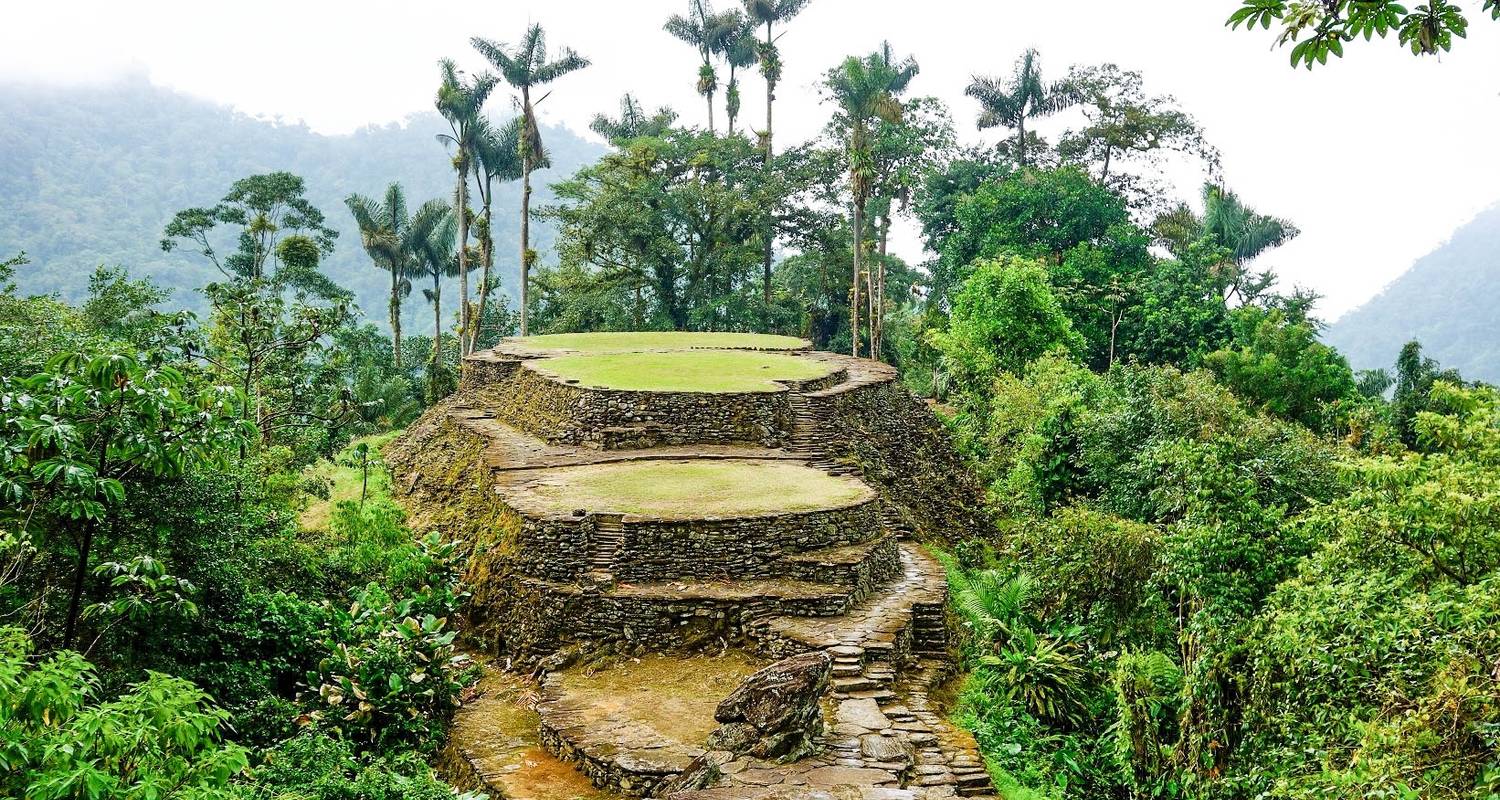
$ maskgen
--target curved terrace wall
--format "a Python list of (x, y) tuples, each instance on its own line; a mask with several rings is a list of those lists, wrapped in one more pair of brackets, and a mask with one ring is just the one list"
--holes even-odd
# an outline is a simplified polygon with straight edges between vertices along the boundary
[[(704, 579), (721, 578), (750, 579), (778, 577), (789, 573), (785, 558), (810, 551), (865, 542), (882, 534), (879, 499), (869, 496), (843, 506), (820, 510), (727, 518), (670, 519), (625, 515), (621, 520), (622, 539), (610, 565), (614, 578), (621, 581), (644, 582), (683, 578)], [(599, 546), (595, 536), (599, 515), (546, 513), (527, 509), (514, 498), (503, 499), (515, 520), (514, 559), (519, 572), (551, 581), (578, 581), (596, 566), (591, 562)]]

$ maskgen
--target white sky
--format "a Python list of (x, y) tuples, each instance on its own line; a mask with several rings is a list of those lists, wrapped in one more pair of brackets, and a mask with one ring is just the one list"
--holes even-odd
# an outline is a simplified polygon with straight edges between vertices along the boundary
[[(1327, 295), (1320, 311), (1330, 319), (1366, 299), (1480, 210), (1500, 199), (1500, 25), (1477, 13), (1478, 0), (1469, 0), (1471, 36), (1443, 59), (1415, 59), (1391, 42), (1351, 47), (1348, 59), (1310, 73), (1289, 68), (1285, 51), (1269, 52), (1270, 32), (1227, 31), (1222, 24), (1235, 0), (923, 0), (814, 0), (780, 40), (786, 72), (775, 106), (778, 143), (812, 137), (828, 117), (815, 89), (819, 76), (845, 55), (868, 53), (884, 38), (922, 64), (911, 91), (947, 100), (964, 141), (993, 141), (999, 133), (975, 131), (976, 106), (961, 94), (971, 73), (1005, 73), (1025, 46), (1038, 47), (1050, 77), (1060, 78), (1070, 64), (1112, 62), (1143, 72), (1149, 92), (1175, 95), (1223, 152), (1227, 182), (1258, 210), (1290, 217), (1305, 233), (1267, 260), (1288, 284), (1305, 285)], [(615, 109), (619, 95), (630, 90), (650, 105), (671, 104), (687, 123), (701, 124), (704, 110), (694, 91), (697, 53), (660, 30), (667, 15), (685, 10), (686, 0), (452, 0), (440, 4), (378, 0), (265, 0), (234, 4), (197, 0), (30, 2), (2, 0), (0, 11), (0, 80), (86, 82), (144, 70), (154, 82), (232, 106), (247, 113), (303, 121), (320, 132), (341, 133), (431, 108), (438, 59), (449, 55), (471, 70), (485, 66), (466, 41), (472, 34), (511, 41), (532, 19), (545, 25), (551, 46), (569, 45), (593, 60), (594, 66), (557, 83), (542, 115), (581, 131), (595, 112)], [(743, 84), (744, 123), (763, 124), (763, 85), (754, 70)], [(922, 257), (910, 233), (894, 249), (912, 261)], [(1184, 175), (1183, 196), (1196, 194), (1195, 177)]]

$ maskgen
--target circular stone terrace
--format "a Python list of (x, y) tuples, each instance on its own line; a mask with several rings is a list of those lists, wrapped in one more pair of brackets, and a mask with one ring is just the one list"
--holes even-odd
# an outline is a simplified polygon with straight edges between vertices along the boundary
[(736, 459), (683, 459), (630, 461), (547, 469), (518, 486), (506, 487), (506, 500), (526, 513), (541, 516), (570, 514), (578, 510), (665, 519), (692, 519), (708, 516), (724, 518), (749, 517), (841, 508), (872, 501), (875, 493), (858, 479), (830, 474), (795, 461)]
[(775, 351), (802, 351), (811, 349), (810, 341), (796, 337), (767, 334), (724, 332), (596, 332), (540, 335), (523, 338), (514, 337), (503, 340), (495, 350), (515, 355), (553, 355), (563, 352), (588, 353), (614, 353), (631, 351), (668, 350), (725, 349)]

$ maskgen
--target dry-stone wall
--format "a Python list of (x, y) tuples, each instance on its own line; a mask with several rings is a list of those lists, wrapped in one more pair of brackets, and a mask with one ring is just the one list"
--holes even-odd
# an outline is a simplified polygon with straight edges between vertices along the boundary
[(789, 435), (791, 413), (786, 390), (748, 393), (700, 393), (629, 391), (576, 386), (544, 374), (524, 362), (495, 384), (487, 387), (497, 417), (508, 424), (555, 443), (614, 450), (693, 444), (745, 443), (769, 447), (781, 446)]

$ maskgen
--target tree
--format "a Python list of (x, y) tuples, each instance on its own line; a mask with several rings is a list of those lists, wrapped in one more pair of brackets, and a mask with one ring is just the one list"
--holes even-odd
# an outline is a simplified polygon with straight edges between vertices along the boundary
[(662, 27), (666, 32), (695, 48), (701, 59), (696, 88), (699, 94), (705, 98), (708, 115), (708, 132), (714, 132), (714, 112), (713, 97), (718, 87), (718, 77), (714, 65), (715, 56), (724, 53), (728, 44), (733, 40), (743, 23), (737, 12), (714, 13), (708, 0), (689, 0), (688, 15), (672, 15)]
[(350, 194), (344, 203), (354, 217), (360, 232), (362, 245), (377, 267), (390, 273), (391, 283), (389, 306), (389, 317), (393, 335), (393, 357), (396, 368), (401, 368), (401, 300), (411, 292), (411, 279), (413, 268), (413, 243), (404, 192), (399, 183), (392, 183), (387, 188), (383, 202), (358, 194)]
[[(559, 223), (560, 263), (568, 271), (554, 274), (547, 302), (554, 307), (571, 302), (595, 305), (578, 294), (633, 297), (624, 305), (635, 325), (680, 330), (745, 330), (753, 326), (758, 310), (753, 295), (745, 295), (759, 257), (755, 236), (765, 209), (782, 204), (785, 178), (764, 173), (755, 148), (741, 137), (720, 137), (698, 130), (672, 129), (661, 137), (627, 140), (614, 152), (553, 187), (560, 203), (544, 212)], [(570, 298), (559, 297), (556, 290), (566, 287)]]
[(589, 128), (617, 147), (633, 139), (644, 137), (662, 137), (677, 119), (677, 113), (664, 105), (651, 114), (631, 95), (627, 94), (621, 98), (619, 118), (612, 118), (602, 113), (595, 115)]
[(1101, 184), (1119, 187), (1120, 174), (1113, 172), (1118, 160), (1136, 158), (1153, 164), (1162, 151), (1195, 154), (1213, 167), (1217, 161), (1217, 153), (1204, 140), (1201, 129), (1193, 118), (1176, 107), (1176, 100), (1169, 96), (1146, 95), (1139, 72), (1122, 70), (1113, 63), (1092, 67), (1073, 67), (1065, 81), (1077, 99), (1089, 124), (1080, 130), (1067, 133), (1059, 143), (1059, 152), (1065, 160), (1098, 165), (1098, 179)]
[[(1362, 37), (1367, 41), (1377, 36), (1383, 40), (1395, 32), (1399, 46), (1408, 47), (1414, 55), (1429, 55), (1450, 52), (1454, 38), (1466, 38), (1469, 23), (1460, 5), (1446, 0), (1430, 0), (1411, 10), (1394, 0), (1322, 0), (1318, 2), (1297, 2), (1293, 0), (1241, 0), (1241, 7), (1234, 11), (1225, 23), (1233, 30), (1243, 24), (1248, 32), (1258, 25), (1265, 30), (1277, 25), (1280, 30), (1272, 47), (1291, 45), (1290, 62), (1293, 67), (1302, 65), (1311, 70), (1315, 64), (1326, 64), (1330, 55), (1343, 58), (1345, 44)], [(1484, 0), (1479, 13), (1488, 12), (1492, 20), (1500, 20), (1500, 0)]]
[(726, 114), (726, 134), (735, 135), (735, 124), (741, 109), (741, 99), (737, 71), (746, 68), (757, 62), (757, 41), (755, 37), (755, 21), (730, 10), (725, 17), (733, 23), (723, 26), (719, 51), (729, 68), (729, 76), (725, 92)]
[[(323, 224), (323, 214), (303, 197), (303, 179), (282, 171), (237, 180), (222, 202), (210, 209), (192, 208), (180, 211), (167, 226), (161, 245), (167, 251), (189, 242), (227, 279), (202, 288), (213, 312), (207, 348), (192, 350), (249, 398), (244, 411), (260, 427), (262, 442), (271, 442), (277, 431), (327, 422), (349, 410), (341, 397), (327, 408), (314, 408), (325, 399), (308, 380), (309, 358), (326, 346), (325, 335), (349, 319), (351, 295), (320, 272), (320, 259), (331, 251), (336, 233)], [(219, 226), (236, 227), (236, 248), (221, 259), (215, 245)]]
[(1027, 167), (1027, 121), (1056, 113), (1076, 103), (1078, 98), (1068, 84), (1046, 84), (1041, 73), (1040, 54), (1034, 49), (1028, 49), (1017, 62), (1013, 74), (1008, 80), (996, 77), (974, 76), (966, 90), (967, 95), (979, 101), (982, 110), (977, 123), (980, 130), (1000, 126), (1016, 131), (1016, 162), (1021, 167)]
[[(489, 297), (497, 287), (499, 278), (492, 279), (491, 273), (494, 260), (494, 244), (492, 224), (492, 208), (494, 197), (493, 183), (496, 179), (507, 182), (520, 179), (522, 175), (520, 148), (523, 126), (520, 118), (514, 118), (497, 130), (487, 119), (480, 119), (475, 138), (475, 158), (473, 164), (482, 209), (478, 225), (482, 272), (479, 288), (479, 300), (473, 318), (473, 323), (464, 330), (466, 335), (465, 352), (472, 352), (479, 337), (481, 322), (485, 317)], [(550, 167), (550, 160), (544, 151), (539, 167)]]
[(1210, 182), (1203, 186), (1204, 213), (1199, 217), (1184, 205), (1158, 218), (1153, 227), (1158, 235), (1177, 256), (1182, 257), (1194, 243), (1199, 243), (1220, 250), (1223, 256), (1209, 265), (1221, 296), (1227, 304), (1232, 297), (1246, 303), (1257, 300), (1275, 280), (1269, 271), (1251, 275), (1246, 269), (1248, 262), (1297, 236), (1299, 231), (1291, 221), (1259, 213), (1244, 203), (1237, 194), (1220, 185)]
[(1021, 374), (1028, 364), (1056, 346), (1076, 353), (1084, 346), (1050, 287), (1045, 267), (1037, 261), (1011, 256), (979, 261), (953, 300), (953, 310), (947, 331), (936, 332), (935, 344), (947, 360), (956, 383), (963, 388), (980, 395), (986, 392), (990, 383), (1002, 372)]
[(423, 291), (424, 297), (432, 304), (435, 324), (431, 357), (427, 369), (428, 386), (427, 395), (428, 402), (435, 402), (448, 394), (451, 389), (451, 378), (444, 362), (442, 347), (441, 279), (458, 273), (458, 258), (454, 253), (458, 232), (458, 221), (451, 207), (441, 201), (434, 200), (423, 206), (421, 213), (433, 215), (435, 219), (429, 228), (429, 234), (418, 249), (421, 274), (432, 279), (432, 288)]
[(536, 118), (535, 107), (546, 99), (546, 95), (533, 101), (531, 91), (588, 66), (590, 62), (569, 48), (561, 48), (555, 59), (549, 60), (544, 33), (540, 25), (533, 24), (527, 30), (520, 42), (508, 51), (504, 45), (479, 37), (471, 38), (471, 44), (496, 68), (507, 83), (520, 92), (519, 103), (523, 128), (520, 147), (522, 166), (522, 192), (520, 232), (521, 279), (520, 294), (520, 336), (528, 334), (528, 287), (530, 271), (536, 256), (529, 246), (531, 174), (545, 159), (545, 152)]
[(901, 119), (902, 108), (897, 96), (904, 91), (919, 70), (917, 63), (910, 57), (898, 63), (892, 61), (888, 44), (879, 51), (863, 58), (850, 57), (826, 75), (824, 85), (830, 97), (837, 105), (848, 132), (846, 148), (853, 205), (854, 256), (850, 298), (851, 306), (851, 352), (857, 358), (859, 354), (859, 306), (861, 299), (861, 279), (868, 284), (870, 279), (864, 268), (865, 230), (865, 208), (876, 176), (870, 129), (877, 120), (896, 122)]
[(243, 747), (222, 741), (231, 714), (215, 706), (209, 695), (188, 681), (153, 672), (118, 696), (103, 698), (97, 669), (77, 653), (61, 652), (41, 659), (33, 654), (31, 640), (16, 627), (0, 628), (0, 765), (0, 793), (15, 798), (115, 798), (119, 800), (231, 800), (242, 796), (230, 783), (248, 768), (248, 753)]
[[(765, 167), (770, 170), (773, 158), (773, 109), (776, 87), (780, 79), (783, 67), (776, 44), (778, 37), (774, 31), (774, 26), (786, 22), (803, 10), (811, 0), (744, 0), (746, 15), (754, 24), (764, 26), (765, 38), (757, 43), (757, 60), (766, 83), (766, 122), (761, 138)], [(763, 302), (768, 309), (771, 304), (772, 261), (775, 236), (773, 222), (768, 215), (762, 232), (763, 264)]]
[(8, 511), (1, 516), (23, 528), (44, 518), (57, 521), (55, 534), (71, 533), (74, 567), (61, 644), (65, 649), (74, 645), (91, 556), (100, 531), (108, 532), (113, 510), (125, 501), (128, 486), (142, 478), (178, 475), (198, 463), (218, 458), (248, 438), (249, 422), (240, 422), (243, 397), (224, 387), (195, 388), (178, 369), (120, 353), (89, 357), (66, 353), (51, 360), (46, 371), (24, 378), (0, 377), (0, 427), (6, 443), (0, 450), (0, 494)]
[[(469, 341), (468, 243), (470, 218), (467, 191), (469, 173), (473, 169), (484, 103), (499, 81), (492, 75), (480, 75), (466, 81), (451, 59), (440, 61), (441, 81), (435, 105), (450, 127), (450, 134), (439, 135), (439, 140), (456, 148), (453, 163), (456, 176), (456, 185), (453, 208), (458, 221), (457, 249), (459, 288), (459, 332), (461, 344)], [(433, 334), (440, 337), (440, 329)]]
[(1242, 398), (1277, 416), (1297, 421), (1315, 430), (1327, 430), (1327, 409), (1330, 404), (1355, 396), (1356, 388), (1353, 374), (1342, 354), (1317, 340), (1317, 328), (1309, 321), (1289, 318), (1281, 310), (1247, 306), (1235, 310), (1232, 319), (1237, 347), (1217, 351), (1205, 357), (1205, 365), (1226, 385)]

